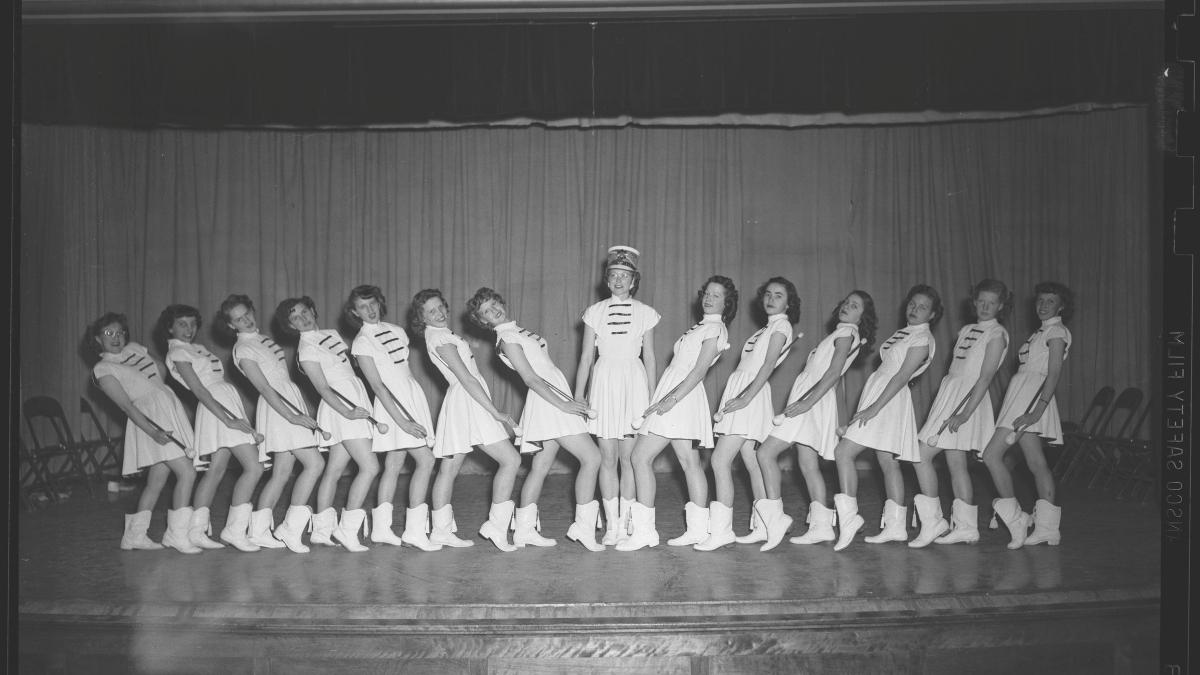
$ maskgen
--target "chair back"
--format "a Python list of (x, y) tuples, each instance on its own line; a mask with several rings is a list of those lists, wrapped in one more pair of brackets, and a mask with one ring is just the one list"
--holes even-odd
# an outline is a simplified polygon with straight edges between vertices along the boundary
[(80, 413), (89, 417), (105, 444), (112, 444), (114, 440), (108, 433), (100, 422), (98, 417), (94, 411), (94, 409), (86, 397), (80, 396)]
[(1078, 428), (1087, 434), (1091, 435), (1097, 432), (1100, 424), (1109, 410), (1116, 396), (1115, 388), (1107, 385), (1098, 390), (1078, 424)]
[[(24, 401), (23, 413), (33, 446), (28, 449), (34, 454), (43, 449), (51, 448), (65, 450), (73, 448), (76, 444), (61, 404), (51, 396), (35, 396)], [(53, 432), (54, 438), (51, 442), (42, 442), (47, 436), (44, 430), (48, 428)], [(39, 438), (38, 429), (43, 429), (43, 434)]]
[(1127, 387), (1116, 398), (1097, 431), (1097, 435), (1108, 438), (1127, 438), (1135, 426), (1140, 426), (1137, 414), (1144, 396), (1140, 388), (1134, 387)]

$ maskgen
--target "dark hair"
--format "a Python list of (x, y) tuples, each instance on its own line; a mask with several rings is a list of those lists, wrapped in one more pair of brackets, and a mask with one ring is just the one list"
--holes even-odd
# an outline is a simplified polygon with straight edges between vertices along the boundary
[(931, 315), (929, 321), (930, 327), (934, 326), (940, 320), (944, 313), (944, 308), (939, 294), (933, 287), (925, 284), (918, 284), (911, 287), (905, 297), (902, 304), (902, 314), (906, 313), (908, 305), (916, 295), (923, 295), (929, 298), (931, 302)]
[(836, 325), (842, 304), (851, 296), (859, 296), (863, 303), (863, 311), (858, 324), (858, 330), (859, 336), (862, 341), (862, 345), (855, 360), (870, 352), (876, 335), (878, 323), (874, 300), (870, 294), (862, 290), (857, 289), (848, 293), (846, 297), (835, 306), (831, 315), (832, 322)]
[(789, 280), (783, 277), (772, 277), (762, 284), (757, 290), (755, 298), (755, 307), (761, 307), (763, 299), (769, 285), (774, 284), (778, 284), (784, 287), (787, 297), (787, 304), (785, 310), (789, 323), (794, 324), (798, 322), (801, 311), (801, 300), (794, 284)]
[(1003, 282), (989, 278), (978, 282), (971, 290), (972, 307), (975, 299), (977, 299), (981, 292), (991, 292), (997, 295), (1001, 304), (1001, 308), (997, 313), (996, 318), (1001, 321), (1006, 319), (1011, 310), (1012, 300), (1012, 294)]
[(103, 348), (97, 341), (105, 327), (117, 322), (125, 332), (128, 339), (129, 331), (128, 320), (125, 314), (111, 312), (106, 312), (87, 326), (84, 336), (85, 353), (91, 358), (93, 364), (98, 360)]
[(199, 310), (191, 306), (180, 304), (173, 304), (166, 307), (160, 314), (157, 320), (153, 334), (156, 345), (165, 353), (168, 340), (170, 336), (170, 330), (176, 320), (191, 317), (196, 320), (197, 331), (203, 323)]
[(355, 303), (359, 300), (365, 300), (374, 299), (380, 304), (380, 319), (386, 317), (387, 313), (387, 306), (385, 297), (379, 287), (372, 285), (360, 285), (352, 289), (344, 307), (344, 311), (348, 321), (355, 327), (360, 327), (364, 323), (354, 312)]
[[(630, 295), (631, 297), (635, 295), (640, 286), (641, 274), (639, 270), (630, 270), (622, 268), (617, 268), (621, 271), (625, 271), (630, 273), (632, 277), (632, 284), (630, 290)], [(602, 278), (607, 286), (607, 277), (610, 270), (606, 262), (604, 269), (603, 276)]]
[(444, 306), (449, 306), (439, 289), (423, 289), (414, 295), (407, 314), (407, 322), (410, 330), (415, 338), (423, 335), (426, 325), (421, 315), (422, 309), (427, 302), (431, 299), (436, 298), (440, 299)]
[(314, 302), (309, 296), (305, 296), (289, 298), (278, 304), (274, 313), (274, 320), (282, 334), (287, 336), (293, 338), (299, 335), (299, 331), (292, 327), (289, 321), (289, 316), (294, 307), (301, 304), (308, 308), (316, 317), (317, 313), (316, 307)]
[(233, 331), (229, 324), (230, 321), (229, 314), (233, 309), (240, 305), (244, 306), (251, 312), (256, 311), (253, 302), (249, 296), (242, 294), (230, 294), (221, 304), (218, 311), (219, 316), (223, 319), (222, 329), (228, 332)]
[(485, 303), (489, 301), (495, 301), (501, 304), (506, 304), (503, 298), (499, 293), (488, 287), (481, 287), (475, 293), (467, 302), (468, 312), (468, 317), (473, 323), (481, 328), (490, 330), (492, 326), (485, 322), (479, 314), (480, 307)]
[(1034, 291), (1035, 295), (1046, 294), (1053, 294), (1059, 297), (1062, 304), (1060, 315), (1065, 324), (1073, 314), (1074, 308), (1074, 299), (1073, 292), (1066, 286), (1060, 283), (1051, 281), (1042, 281), (1036, 285)]
[(702, 303), (705, 292), (708, 285), (714, 283), (722, 285), (726, 291), (725, 304), (721, 316), (724, 323), (728, 325), (736, 315), (738, 304), (738, 293), (733, 281), (727, 277), (719, 275), (713, 275), (704, 282), (697, 293), (698, 300)]

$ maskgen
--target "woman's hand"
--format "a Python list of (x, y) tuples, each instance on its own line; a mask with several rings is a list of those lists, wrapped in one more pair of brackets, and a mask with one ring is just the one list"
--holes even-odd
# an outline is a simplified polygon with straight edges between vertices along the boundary
[(857, 412), (850, 420), (847, 425), (847, 429), (857, 423), (861, 425), (864, 425), (878, 414), (879, 408), (874, 405), (871, 405)]
[(784, 416), (790, 418), (798, 416), (807, 412), (812, 408), (813, 404), (811, 401), (802, 398), (784, 409)]
[(349, 419), (366, 419), (372, 416), (370, 412), (360, 406), (356, 406), (347, 413), (342, 413), (343, 416)]
[(555, 406), (560, 410), (565, 413), (573, 415), (578, 415), (586, 418), (589, 410), (588, 404), (577, 399), (567, 400), (559, 399)]
[(967, 422), (970, 416), (962, 413), (952, 415), (947, 421), (946, 428), (952, 433), (956, 433), (960, 426)]
[(233, 418), (223, 421), (227, 428), (245, 433), (249, 435), (255, 435), (255, 430), (247, 421), (239, 418)]
[(1019, 416), (1013, 421), (1014, 429), (1023, 429), (1033, 424), (1039, 419), (1040, 415), (1036, 415), (1031, 412), (1030, 413), (1026, 413)]
[(670, 394), (649, 407), (643, 417), (649, 417), (650, 414), (655, 413), (662, 415), (668, 413), (678, 402), (678, 397), (674, 394)]
[(172, 436), (167, 431), (155, 429), (149, 433), (150, 437), (159, 445), (166, 445), (173, 444)]
[(493, 419), (510, 428), (515, 428), (518, 426), (516, 420), (511, 415), (497, 410), (497, 411), (492, 414)]
[(728, 400), (722, 410), (726, 414), (745, 408), (749, 402), (743, 394), (734, 397)]
[(288, 422), (294, 425), (303, 427), (313, 431), (316, 431), (318, 427), (316, 420), (308, 416), (294, 413), (286, 416)]
[(427, 438), (427, 432), (422, 425), (412, 421), (402, 420), (396, 423), (406, 434), (418, 438)]

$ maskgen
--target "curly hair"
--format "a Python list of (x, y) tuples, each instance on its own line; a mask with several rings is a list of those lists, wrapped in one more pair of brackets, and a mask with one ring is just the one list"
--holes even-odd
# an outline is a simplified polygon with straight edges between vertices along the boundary
[(911, 287), (907, 293), (902, 303), (902, 316), (906, 314), (908, 305), (916, 295), (922, 295), (930, 299), (931, 306), (931, 314), (928, 322), (931, 328), (940, 320), (944, 313), (944, 307), (939, 294), (933, 287), (925, 284), (918, 284)]
[(180, 304), (173, 304), (166, 307), (159, 315), (152, 335), (156, 345), (165, 353), (170, 335), (170, 330), (177, 319), (190, 317), (195, 319), (197, 332), (203, 323), (199, 310), (191, 306)]
[(1068, 321), (1073, 314), (1074, 308), (1074, 296), (1072, 291), (1065, 285), (1054, 281), (1042, 281), (1037, 284), (1034, 290), (1035, 296), (1042, 294), (1055, 294), (1060, 300), (1062, 305), (1060, 315), (1064, 323)]
[(728, 325), (736, 315), (738, 304), (738, 292), (733, 282), (730, 278), (720, 275), (713, 275), (702, 284), (697, 293), (697, 298), (702, 306), (703, 299), (708, 285), (715, 283), (719, 284), (725, 288), (725, 301), (721, 316), (724, 323)]
[(487, 287), (481, 287), (475, 293), (467, 302), (468, 312), (468, 317), (473, 323), (481, 328), (490, 330), (493, 327), (485, 321), (480, 315), (480, 309), (485, 302), (494, 301), (502, 305), (506, 305), (504, 298), (496, 291)]
[(443, 306), (448, 306), (444, 296), (439, 289), (423, 289), (414, 295), (407, 313), (407, 323), (410, 330), (414, 337), (419, 337), (423, 335), (426, 325), (422, 315), (422, 309), (429, 300), (435, 298), (441, 300)]
[(1013, 295), (1004, 283), (998, 280), (988, 278), (981, 281), (971, 288), (971, 293), (972, 305), (982, 292), (991, 292), (996, 294), (999, 299), (1001, 306), (996, 315), (997, 320), (1003, 322), (1007, 317), (1011, 311), (1012, 299)]
[(861, 346), (855, 360), (870, 352), (875, 339), (878, 323), (874, 300), (870, 294), (862, 290), (857, 289), (852, 291), (840, 302), (836, 305), (831, 314), (831, 322), (836, 325), (842, 305), (852, 296), (858, 296), (863, 304), (863, 310), (858, 323), (858, 330), (861, 341)]
[(381, 320), (387, 316), (387, 306), (386, 299), (379, 287), (372, 285), (360, 285), (351, 290), (344, 307), (344, 312), (351, 325), (359, 328), (364, 323), (354, 312), (356, 302), (360, 300), (367, 300), (374, 299), (379, 303), (380, 307), (379, 315)]
[(798, 322), (801, 312), (801, 300), (794, 284), (786, 278), (777, 276), (769, 279), (758, 287), (755, 298), (755, 306), (760, 308), (769, 285), (776, 284), (783, 286), (787, 296), (787, 304), (785, 310), (789, 323), (794, 324)]
[(119, 324), (126, 335), (128, 340), (129, 330), (128, 320), (125, 314), (112, 312), (106, 312), (87, 326), (84, 336), (85, 353), (92, 359), (92, 363), (98, 361), (103, 348), (97, 339), (101, 336), (104, 329), (114, 323)]
[(230, 325), (230, 320), (229, 313), (238, 306), (245, 306), (249, 312), (255, 312), (255, 307), (253, 302), (249, 296), (242, 294), (230, 294), (221, 304), (218, 310), (218, 314), (222, 319), (223, 323), (221, 325), (222, 329), (228, 333), (237, 333)]
[(299, 335), (299, 331), (290, 325), (289, 317), (293, 309), (298, 305), (303, 305), (309, 309), (316, 318), (317, 314), (315, 303), (308, 295), (299, 297), (287, 298), (278, 304), (274, 312), (274, 321), (283, 335), (290, 338), (294, 338)]

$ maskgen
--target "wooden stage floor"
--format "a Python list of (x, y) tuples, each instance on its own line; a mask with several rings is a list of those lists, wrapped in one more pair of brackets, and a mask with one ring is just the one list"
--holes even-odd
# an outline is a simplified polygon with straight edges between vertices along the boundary
[[(560, 540), (557, 547), (502, 553), (478, 536), (474, 547), (430, 552), (379, 545), (359, 555), (324, 546), (302, 555), (282, 549), (243, 554), (231, 548), (187, 556), (171, 551), (120, 551), (122, 514), (132, 509), (134, 495), (82, 497), (19, 518), (19, 635), (21, 672), (270, 673), (791, 673), (808, 672), (1051, 673), (1148, 672), (1157, 666), (1160, 584), (1159, 520), (1154, 504), (1126, 504), (1079, 489), (1064, 490), (1063, 545), (1007, 551), (1007, 531), (983, 529), (980, 544), (909, 549), (903, 544), (866, 545), (861, 537), (876, 532), (881, 503), (877, 479), (864, 473), (859, 504), (868, 523), (850, 549), (784, 544), (765, 554), (755, 545), (734, 545), (709, 554), (665, 545), (665, 539), (683, 532), (681, 482), (675, 475), (660, 475), (658, 519), (663, 545), (634, 553), (591, 553), (563, 536), (571, 517), (571, 476), (551, 475), (541, 500), (543, 534)], [(460, 476), (454, 504), (461, 536), (471, 536), (485, 517), (488, 476)], [(803, 499), (797, 472), (785, 473), (785, 506), (802, 532)], [(736, 532), (746, 531), (750, 500), (742, 493), (734, 507)], [(977, 476), (977, 502), (991, 502), (986, 479)], [(166, 523), (161, 507), (150, 530), (157, 541)], [(224, 505), (214, 512), (215, 532), (226, 518)], [(229, 475), (215, 503), (228, 503)], [(980, 506), (981, 523), (991, 508)]]

